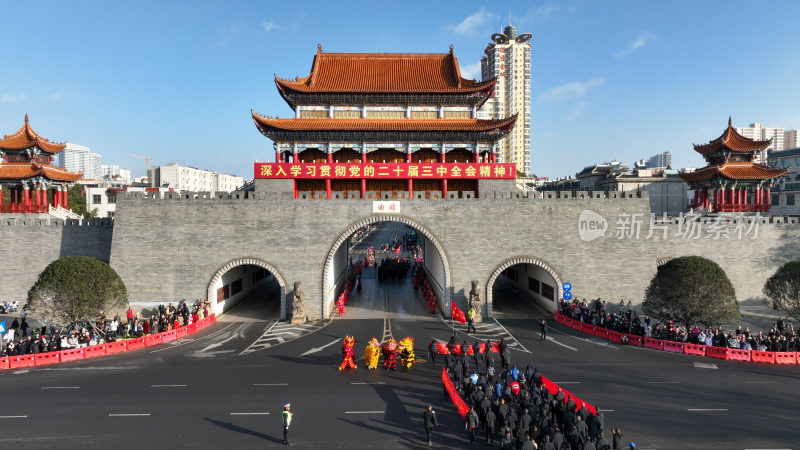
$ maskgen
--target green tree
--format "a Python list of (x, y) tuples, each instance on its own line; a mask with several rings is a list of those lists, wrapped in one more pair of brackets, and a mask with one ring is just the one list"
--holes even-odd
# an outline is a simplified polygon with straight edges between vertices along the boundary
[(800, 261), (796, 260), (785, 263), (766, 281), (762, 291), (767, 298), (767, 302), (771, 304), (774, 300), (777, 308), (796, 320), (800, 320)]
[(698, 324), (708, 327), (738, 322), (741, 317), (733, 286), (725, 273), (719, 265), (708, 259), (696, 256), (687, 256), (670, 260), (659, 268), (646, 291), (643, 306), (644, 313), (660, 321), (670, 320), (688, 327)]
[(28, 293), (26, 311), (39, 316), (46, 322), (54, 322), (62, 325), (93, 320), (107, 312), (127, 306), (128, 300), (126, 287), (116, 272), (107, 264), (94, 258), (82, 256), (67, 256), (58, 259), (46, 267)]
[(76, 184), (69, 188), (67, 195), (70, 209), (77, 214), (81, 215), (85, 218), (92, 218), (97, 216), (98, 211), (96, 208), (88, 211), (85, 193), (85, 189), (83, 185)]

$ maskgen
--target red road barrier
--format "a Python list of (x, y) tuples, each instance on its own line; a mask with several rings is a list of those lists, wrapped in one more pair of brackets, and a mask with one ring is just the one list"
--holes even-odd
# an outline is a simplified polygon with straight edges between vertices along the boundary
[(469, 410), (469, 408), (464, 401), (459, 395), (456, 391), (449, 377), (445, 368), (443, 368), (442, 375), (442, 381), (451, 399), (458, 410), (459, 414), (464, 418)]
[(728, 349), (728, 360), (747, 361), (751, 360), (751, 350), (732, 349)]
[(60, 355), (58, 351), (52, 351), (54, 352), (39, 353), (34, 355), (34, 365), (38, 366), (59, 363), (60, 361)]
[(32, 354), (28, 355), (19, 355), (10, 357), (10, 367), (11, 369), (35, 366), (35, 356)]
[(133, 350), (145, 347), (145, 339), (146, 338), (142, 337), (140, 338), (130, 339), (126, 341), (125, 340), (126, 350)]
[(161, 333), (162, 337), (162, 342), (168, 342), (172, 341), (176, 339), (176, 332), (175, 330), (172, 330)]
[(0, 358), (0, 369), (8, 369), (9, 367), (9, 358), (7, 357), (2, 357), (4, 358)]
[(83, 348), (77, 348), (75, 349), (62, 350), (58, 353), (60, 353), (60, 359), (62, 362), (75, 360), (84, 359), (84, 352)]
[(702, 356), (706, 356), (706, 345), (693, 344), (685, 343), (684, 346), (684, 354), (697, 355)]
[(727, 359), (728, 353), (728, 349), (719, 347), (707, 346), (706, 351), (706, 356), (714, 358)]
[(775, 362), (778, 364), (797, 364), (800, 360), (800, 355), (795, 352), (775, 352)]
[(192, 323), (184, 327), (187, 329), (187, 333), (190, 334), (191, 334), (197, 331), (198, 330), (197, 325), (197, 323)]
[(677, 353), (684, 353), (684, 344), (679, 342), (667, 341), (662, 342), (664, 352), (665, 351)]
[(125, 341), (118, 341), (105, 344), (106, 350), (106, 354), (110, 354), (122, 352), (126, 351), (126, 346)]
[(603, 339), (608, 339), (608, 334), (609, 330), (605, 328), (601, 327), (595, 327), (594, 333), (593, 334), (598, 337), (605, 338)]
[(751, 361), (755, 362), (766, 363), (776, 363), (776, 357), (775, 352), (757, 351), (751, 351)]
[(176, 338), (180, 338), (184, 337), (188, 334), (188, 330), (186, 326), (182, 326), (175, 330), (176, 334)]
[(103, 356), (106, 354), (106, 344), (100, 344), (102, 345), (88, 346), (83, 349), (83, 354), (84, 358), (90, 358), (94, 357)]
[(149, 335), (145, 337), (145, 346), (149, 347), (150, 346), (157, 345), (162, 343), (162, 337), (160, 333), (156, 333), (156, 334)]
[(647, 348), (650, 348), (659, 350), (663, 350), (664, 342), (664, 341), (656, 339), (650, 338), (646, 338), (646, 336), (643, 340), (644, 344), (643, 346)]
[(614, 342), (622, 344), (622, 339), (623, 333), (620, 333), (612, 330), (608, 330), (608, 339)]
[(628, 335), (629, 341), (629, 345), (642, 346), (643, 346), (643, 338), (642, 336), (634, 335)]

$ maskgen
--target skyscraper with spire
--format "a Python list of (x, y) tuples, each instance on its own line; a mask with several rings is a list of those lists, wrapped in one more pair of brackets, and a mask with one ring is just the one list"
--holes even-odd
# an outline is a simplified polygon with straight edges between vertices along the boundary
[(479, 118), (495, 119), (519, 113), (517, 125), (510, 134), (498, 143), (497, 153), (503, 162), (516, 164), (517, 170), (527, 175), (532, 173), (531, 164), (531, 50), (531, 33), (518, 34), (514, 26), (508, 24), (501, 33), (496, 33), (491, 36), (492, 41), (485, 50), (486, 56), (481, 59), (481, 67), (482, 81), (497, 78), (493, 97), (486, 102), (479, 112)]

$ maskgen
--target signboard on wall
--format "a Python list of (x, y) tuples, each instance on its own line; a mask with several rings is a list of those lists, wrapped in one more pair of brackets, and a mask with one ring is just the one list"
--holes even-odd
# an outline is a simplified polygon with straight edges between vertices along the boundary
[(254, 178), (259, 179), (375, 179), (516, 179), (516, 165), (512, 163), (254, 163)]
[(373, 201), (373, 213), (400, 213), (400, 201)]

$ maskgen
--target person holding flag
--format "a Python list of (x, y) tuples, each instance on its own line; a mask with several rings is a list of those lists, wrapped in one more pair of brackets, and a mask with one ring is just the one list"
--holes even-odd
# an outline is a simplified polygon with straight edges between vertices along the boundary
[(451, 319), (457, 321), (462, 324), (465, 324), (467, 321), (464, 312), (460, 310), (460, 309), (451, 299)]

